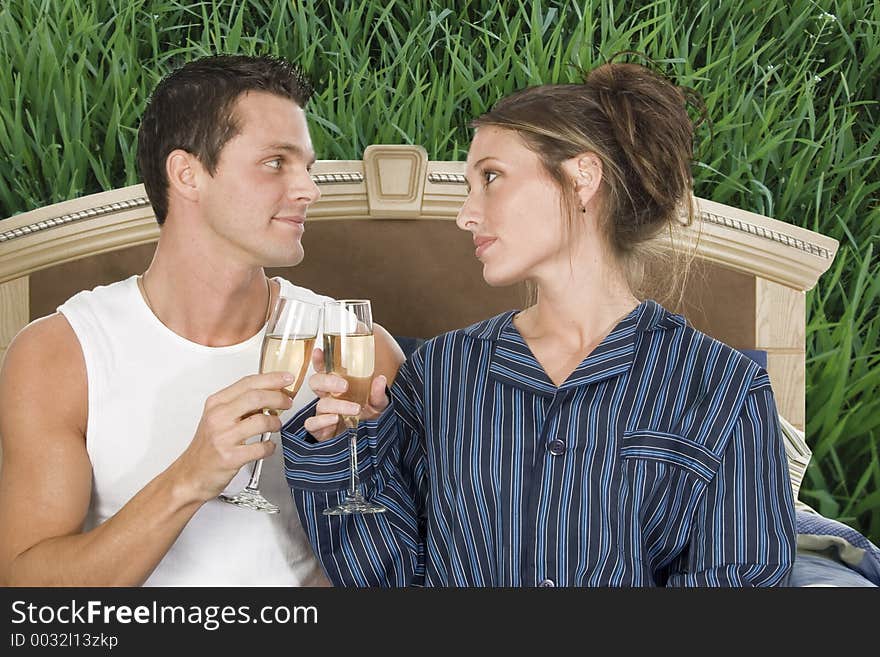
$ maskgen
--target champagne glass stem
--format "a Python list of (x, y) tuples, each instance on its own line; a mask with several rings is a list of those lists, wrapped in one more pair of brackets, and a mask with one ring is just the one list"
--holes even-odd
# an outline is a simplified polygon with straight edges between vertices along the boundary
[[(249, 481), (245, 488), (237, 494), (233, 495), (223, 493), (218, 497), (223, 501), (240, 506), (269, 513), (278, 513), (280, 508), (265, 498), (258, 488), (262, 470), (263, 463), (263, 459), (254, 461), (251, 476)], [(261, 433), (260, 442), (264, 442), (270, 438), (272, 432)], [(264, 410), (265, 415), (271, 411)]]
[[(263, 463), (263, 459), (258, 459), (254, 463), (251, 477), (246, 487), (247, 489), (254, 490), (258, 489)], [(271, 434), (269, 431), (261, 435), (260, 442), (264, 442), (270, 438)], [(265, 414), (268, 414), (268, 411), (264, 411)]]
[(387, 510), (383, 505), (367, 501), (360, 491), (357, 450), (357, 436), (358, 418), (346, 419), (346, 425), (348, 429), (350, 465), (350, 472), (349, 489), (344, 500), (338, 505), (332, 508), (324, 509), (323, 515), (364, 514), (381, 513)]
[(354, 422), (349, 424), (350, 469), (350, 487), (349, 496), (353, 498), (359, 496), (359, 479), (357, 453), (357, 429), (358, 423), (355, 419)]

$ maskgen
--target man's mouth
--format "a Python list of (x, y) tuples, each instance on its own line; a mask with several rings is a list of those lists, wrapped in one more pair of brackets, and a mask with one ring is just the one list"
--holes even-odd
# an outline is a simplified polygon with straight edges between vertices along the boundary
[(292, 225), (304, 230), (305, 216), (301, 215), (282, 215), (272, 217), (272, 220), (282, 223)]

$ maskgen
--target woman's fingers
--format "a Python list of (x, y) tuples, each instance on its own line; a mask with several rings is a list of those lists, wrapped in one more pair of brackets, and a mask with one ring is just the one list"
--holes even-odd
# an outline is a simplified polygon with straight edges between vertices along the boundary
[(324, 367), (324, 363), (323, 350), (317, 347), (313, 349), (311, 360), (313, 368), (316, 372), (323, 372), (325, 368)]
[(379, 375), (372, 381), (369, 399), (369, 405), (380, 414), (388, 406), (389, 402), (386, 392), (387, 382), (387, 378), (383, 375)]
[(326, 414), (347, 415), (351, 416), (359, 414), (361, 410), (361, 405), (348, 401), (331, 397), (324, 397), (317, 402), (316, 409), (316, 414)]
[(313, 391), (320, 397), (324, 397), (328, 395), (338, 394), (347, 390), (347, 383), (345, 379), (335, 374), (319, 372), (312, 375), (309, 380), (309, 384)]
[[(334, 396), (346, 391), (347, 381), (338, 375), (325, 373), (317, 373), (310, 378), (310, 385), (319, 398), (315, 408), (315, 416), (305, 420), (304, 427), (317, 441), (324, 441), (335, 436), (342, 416), (359, 416), (361, 420), (373, 419), (379, 416), (390, 402), (386, 393), (387, 379), (383, 374), (375, 377), (371, 383), (369, 398), (364, 406)], [(315, 355), (312, 362), (319, 366)]]
[(339, 421), (339, 416), (334, 414), (323, 414), (314, 416), (306, 419), (304, 425), (307, 431), (314, 436), (317, 440), (322, 441), (335, 436), (335, 431)]

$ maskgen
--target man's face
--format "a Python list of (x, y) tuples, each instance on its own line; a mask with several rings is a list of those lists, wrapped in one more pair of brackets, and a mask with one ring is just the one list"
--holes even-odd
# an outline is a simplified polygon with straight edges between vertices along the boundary
[(307, 208), (320, 197), (320, 193), (309, 172), (315, 158), (304, 112), (294, 101), (269, 93), (252, 91), (242, 95), (233, 108), (241, 132), (223, 146), (214, 176), (202, 170), (199, 176), (199, 205), (202, 217), (221, 254), (245, 266), (291, 266), (300, 263), (304, 255), (301, 243)]

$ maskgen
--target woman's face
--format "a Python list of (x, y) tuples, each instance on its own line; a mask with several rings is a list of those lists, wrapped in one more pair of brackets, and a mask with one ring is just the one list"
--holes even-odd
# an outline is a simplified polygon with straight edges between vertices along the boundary
[(561, 208), (561, 192), (544, 168), (537, 154), (527, 148), (515, 131), (485, 125), (477, 130), (467, 157), (465, 172), (469, 193), (457, 217), (457, 226), (472, 233), (475, 246), (475, 255), (483, 264), (483, 277), (490, 286), (503, 286), (526, 280), (550, 279), (561, 264), (569, 271), (571, 251), (566, 239), (565, 221)]

